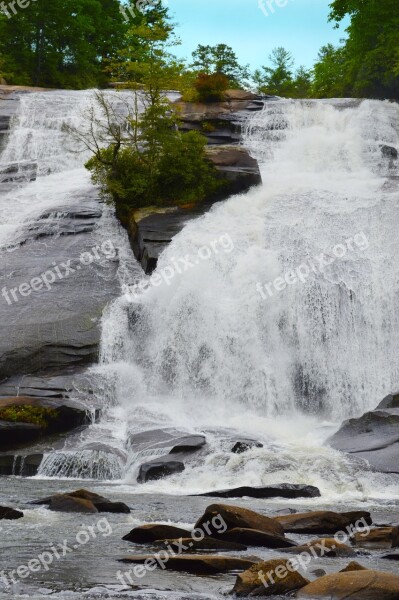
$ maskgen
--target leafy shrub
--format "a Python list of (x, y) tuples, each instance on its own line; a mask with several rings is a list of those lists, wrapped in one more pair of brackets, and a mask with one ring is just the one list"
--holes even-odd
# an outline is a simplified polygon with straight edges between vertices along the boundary
[(0, 420), (12, 422), (20, 422), (33, 424), (45, 428), (49, 425), (49, 421), (57, 419), (59, 414), (58, 410), (49, 408), (29, 405), (21, 405), (19, 406), (12, 406), (0, 408)]
[(229, 88), (229, 81), (228, 77), (222, 74), (218, 73), (211, 74), (199, 73), (195, 82), (194, 86), (198, 94), (199, 101), (207, 103), (222, 101), (224, 99), (226, 90)]

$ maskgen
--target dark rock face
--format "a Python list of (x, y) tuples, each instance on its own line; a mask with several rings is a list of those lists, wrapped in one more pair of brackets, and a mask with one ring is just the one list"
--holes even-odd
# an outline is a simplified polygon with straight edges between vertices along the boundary
[(344, 513), (338, 513), (330, 511), (317, 511), (315, 512), (303, 513), (279, 516), (275, 517), (275, 521), (281, 524), (285, 533), (319, 534), (335, 534), (341, 531), (345, 531), (350, 525), (354, 525), (359, 521), (364, 520), (362, 524), (364, 528), (364, 522), (369, 525), (372, 523), (370, 513), (364, 511)]
[(226, 490), (222, 490), (200, 494), (201, 496), (230, 498), (247, 496), (253, 498), (274, 498), (278, 497), (285, 498), (307, 498), (320, 497), (321, 495), (317, 487), (312, 486), (289, 484), (274, 485), (276, 486), (258, 487), (245, 486)]
[[(19, 374), (31, 374), (62, 373), (73, 367), (94, 362), (97, 358), (102, 311), (108, 302), (120, 293), (116, 277), (118, 260), (116, 255), (107, 252), (108, 258), (101, 248), (103, 242), (98, 226), (103, 207), (93, 190), (91, 194), (83, 193), (78, 206), (71, 213), (71, 208), (59, 207), (54, 209), (57, 213), (56, 219), (43, 214), (36, 222), (23, 232), (12, 248), (0, 249), (2, 268), (0, 276), (0, 288), (7, 287), (9, 297), (0, 296), (0, 380)], [(53, 263), (59, 266), (70, 260), (71, 269), (68, 276), (60, 278), (53, 273), (55, 281), (49, 288), (43, 284), (39, 291), (29, 290), (29, 295), (23, 296), (17, 290), (15, 302), (9, 291), (32, 281), (54, 268)], [(86, 252), (92, 255), (95, 246), (100, 259), (88, 265), (82, 265), (80, 258)], [(66, 275), (67, 270), (61, 267), (61, 274)]]
[(377, 407), (377, 411), (379, 409), (384, 409), (399, 408), (399, 393), (395, 393), (389, 395), (385, 397)]
[(15, 398), (0, 398), (0, 409), (11, 408), (28, 407), (50, 409), (54, 416), (49, 417), (45, 426), (40, 426), (22, 422), (4, 421), (0, 421), (0, 429), (2, 433), (0, 440), (0, 448), (4, 449), (8, 449), (29, 444), (33, 441), (44, 436), (71, 430), (82, 425), (86, 425), (90, 422), (85, 409), (77, 403), (71, 401), (48, 398), (13, 397)]
[[(181, 472), (185, 469), (184, 460), (190, 457), (192, 453), (202, 448), (206, 442), (205, 436), (201, 435), (192, 435), (173, 429), (158, 429), (131, 435), (128, 443), (131, 449), (138, 453), (144, 453), (148, 457), (153, 452), (157, 457), (151, 460), (147, 460), (140, 465), (137, 481), (140, 483), (145, 483), (149, 481), (159, 479), (173, 474)], [(160, 454), (159, 450), (164, 450), (164, 455)]]
[(239, 454), (247, 451), (253, 448), (263, 448), (263, 444), (262, 443), (255, 440), (243, 439), (237, 441), (232, 448), (231, 451), (233, 453)]
[(189, 531), (175, 526), (152, 523), (140, 526), (133, 529), (121, 539), (135, 543), (149, 544), (156, 541), (181, 538), (186, 538), (190, 535)]
[(0, 506), (0, 521), (1, 519), (10, 520), (16, 520), (21, 518), (24, 516), (23, 512), (7, 507), (4, 507)]
[[(218, 555), (186, 555), (182, 556), (170, 556), (167, 561), (162, 563), (166, 569), (185, 572), (200, 575), (212, 574), (235, 571), (244, 570), (250, 567), (255, 561), (244, 558), (240, 558), (226, 557)], [(154, 558), (154, 564), (160, 566), (156, 559), (156, 556), (148, 555), (136, 555), (122, 558), (119, 562), (141, 564)]]
[(394, 147), (386, 145), (381, 145), (380, 147), (382, 155), (387, 158), (393, 159), (397, 159), (399, 155), (398, 150)]
[(280, 535), (276, 535), (257, 530), (256, 529), (242, 528), (236, 527), (238, 528), (233, 528), (223, 533), (218, 533), (218, 538), (232, 542), (241, 543), (250, 546), (272, 548), (276, 548), (280, 549), (293, 547), (298, 545), (293, 541)]
[[(388, 408), (371, 411), (356, 419), (351, 419), (344, 422), (338, 432), (327, 440), (328, 444), (337, 449), (368, 461), (374, 469), (384, 472), (399, 473), (399, 408)], [(395, 396), (391, 400), (389, 396), (383, 401), (385, 404), (396, 403)]]

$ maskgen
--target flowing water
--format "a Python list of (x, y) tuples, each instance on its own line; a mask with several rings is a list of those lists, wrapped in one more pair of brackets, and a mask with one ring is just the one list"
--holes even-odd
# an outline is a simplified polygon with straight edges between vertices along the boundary
[[(47, 479), (86, 476), (110, 481), (114, 491), (156, 498), (158, 494), (183, 495), (228, 487), (286, 482), (316, 484), (322, 492), (322, 506), (371, 505), (392, 508), (399, 498), (399, 476), (372, 473), (365, 463), (347, 458), (324, 443), (344, 419), (374, 408), (386, 394), (399, 389), (399, 364), (397, 359), (399, 276), (398, 257), (399, 177), (397, 163), (382, 154), (382, 146), (399, 147), (399, 105), (376, 101), (270, 101), (247, 124), (243, 143), (260, 162), (264, 185), (214, 206), (207, 214), (188, 224), (159, 258), (158, 273), (174, 272), (172, 277), (143, 291), (132, 288), (109, 306), (104, 314), (100, 364), (91, 370), (98, 383), (97, 396), (104, 406), (103, 419), (63, 451), (47, 454), (35, 483), (45, 485)], [(0, 244), (11, 244), (20, 228), (45, 210), (74, 200), (74, 191), (92, 188), (87, 174), (82, 167), (82, 157), (71, 152), (59, 121), (70, 119), (75, 123), (80, 109), (88, 104), (89, 92), (25, 96), (2, 162), (38, 161), (39, 179), (12, 192), (14, 204), (0, 203)], [(128, 448), (128, 434), (159, 427), (172, 427), (206, 434), (207, 447), (189, 460), (183, 473), (142, 486), (135, 482), (142, 457)], [(137, 282), (139, 270), (128, 261), (127, 239), (117, 239), (125, 259), (120, 270), (120, 284)], [(264, 444), (238, 456), (230, 452), (232, 438), (251, 436)], [(102, 472), (86, 449), (96, 441), (112, 451), (103, 455)], [(183, 258), (187, 268), (175, 268)]]

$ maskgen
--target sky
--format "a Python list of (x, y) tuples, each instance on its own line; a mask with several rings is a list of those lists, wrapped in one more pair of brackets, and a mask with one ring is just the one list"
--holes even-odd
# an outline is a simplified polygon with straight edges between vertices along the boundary
[(255, 68), (268, 63), (268, 57), (272, 49), (277, 46), (283, 46), (292, 52), (295, 58), (296, 65), (312, 66), (322, 45), (330, 42), (336, 44), (345, 36), (344, 27), (339, 30), (334, 29), (334, 24), (328, 22), (329, 5), (332, 0), (168, 0), (168, 6), (178, 25), (177, 32), (182, 41), (182, 46), (174, 50), (175, 54), (185, 57), (191, 57), (191, 53), (200, 43), (205, 45), (210, 44), (225, 43), (233, 47), (241, 62)]

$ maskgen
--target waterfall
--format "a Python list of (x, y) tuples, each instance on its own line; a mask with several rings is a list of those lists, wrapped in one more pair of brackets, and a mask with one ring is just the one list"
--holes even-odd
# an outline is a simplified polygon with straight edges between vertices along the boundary
[[(114, 477), (135, 484), (140, 457), (130, 452), (127, 442), (129, 434), (159, 427), (174, 427), (207, 435), (207, 454), (191, 460), (184, 473), (139, 488), (144, 491), (197, 492), (214, 488), (287, 482), (317, 484), (325, 497), (346, 499), (393, 493), (394, 484), (387, 475), (371, 474), (366, 467), (323, 445), (325, 439), (343, 419), (375, 407), (385, 394), (399, 388), (396, 340), (399, 332), (398, 289), (398, 163), (388, 149), (399, 148), (399, 105), (369, 100), (295, 101), (268, 101), (263, 111), (252, 116), (247, 124), (243, 143), (260, 162), (264, 185), (215, 205), (208, 213), (189, 223), (158, 259), (157, 279), (140, 276), (147, 285), (131, 289), (105, 309), (100, 364), (91, 370), (100, 384), (96, 394), (108, 405), (101, 422), (88, 429), (79, 447), (47, 456), (39, 474), (46, 476)], [(17, 192), (18, 226), (55, 202), (53, 194), (65, 194), (64, 202), (74, 202), (74, 186), (92, 186), (76, 155), (59, 150), (66, 147), (57, 115), (70, 107), (70, 118), (74, 120), (78, 104), (87, 102), (87, 93), (65, 95), (57, 106), (40, 110), (41, 94), (24, 98), (19, 129), (3, 154), (2, 161), (35, 160), (41, 177)], [(264, 446), (233, 456), (229, 449), (234, 434), (259, 439)], [(2, 244), (15, 232), (13, 213), (1, 204), (0, 232)], [(97, 470), (93, 442), (114, 450), (101, 454), (102, 468)], [(127, 283), (137, 282), (137, 271), (124, 270)], [(17, 136), (27, 141), (22, 151)], [(128, 454), (125, 468), (119, 457)], [(38, 188), (47, 192), (38, 197)]]

